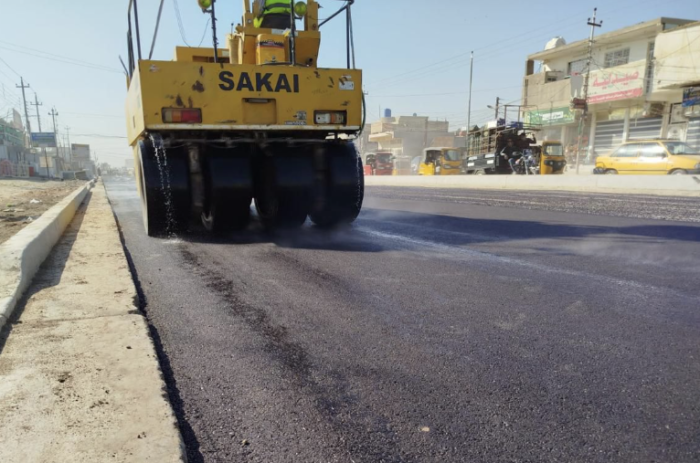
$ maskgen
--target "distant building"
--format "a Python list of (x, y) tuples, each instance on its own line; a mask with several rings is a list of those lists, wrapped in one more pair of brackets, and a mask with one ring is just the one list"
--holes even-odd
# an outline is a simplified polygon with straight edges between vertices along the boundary
[(94, 176), (96, 175), (96, 168), (91, 158), (90, 144), (71, 144), (71, 152), (72, 158), (71, 162), (73, 170), (85, 170), (89, 175)]
[[(660, 18), (595, 36), (589, 80), (588, 102), (589, 116), (583, 131), (583, 143), (594, 147), (598, 155), (628, 140), (646, 138), (671, 137), (700, 145), (700, 100), (694, 105), (683, 106), (684, 93), (692, 95), (692, 88), (700, 86), (700, 66), (691, 65), (700, 61), (700, 23), (682, 19)], [(577, 143), (580, 112), (571, 109), (572, 98), (581, 98), (588, 51), (588, 39), (568, 44), (559, 39), (545, 50), (528, 56), (522, 93), (523, 115), (525, 122), (543, 125), (543, 138), (560, 139), (565, 145)]]
[(379, 121), (371, 124), (371, 129), (368, 139), (368, 143), (377, 143), (377, 151), (391, 151), (396, 157), (414, 157), (420, 155), (423, 149), (434, 145), (433, 140), (442, 137), (450, 137), (448, 121), (430, 121), (428, 117), (418, 116), (399, 116), (397, 117), (384, 117)]

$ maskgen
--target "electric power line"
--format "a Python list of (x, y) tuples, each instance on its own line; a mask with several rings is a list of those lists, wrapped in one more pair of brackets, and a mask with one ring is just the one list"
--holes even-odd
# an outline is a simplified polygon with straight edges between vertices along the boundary
[(119, 70), (115, 68), (111, 68), (104, 66), (96, 64), (90, 64), (85, 62), (81, 62), (58, 58), (53, 56), (45, 56), (35, 53), (31, 53), (27, 51), (17, 50), (11, 48), (0, 46), (0, 49), (2, 49), (16, 53), (20, 53), (26, 55), (37, 57), (37, 58), (49, 60), (61, 63), (66, 64), (88, 68), (90, 69), (116, 73), (123, 74), (123, 71)]
[(127, 139), (127, 137), (125, 136), (108, 135), (100, 134), (71, 134), (71, 136), (89, 137), (96, 138), (101, 138), (120, 139)]
[(207, 19), (201, 39), (198, 45), (200, 48), (205, 39), (208, 29), (211, 20), (211, 16), (208, 16)]
[(19, 77), (20, 77), (20, 74), (11, 67), (4, 59), (0, 57), (0, 62), (4, 63), (7, 67)]
[(178, 26), (179, 32), (184, 43), (189, 47), (191, 47), (187, 41), (185, 31), (180, 12), (179, 6), (177, 0), (173, 0), (173, 4), (176, 18)]

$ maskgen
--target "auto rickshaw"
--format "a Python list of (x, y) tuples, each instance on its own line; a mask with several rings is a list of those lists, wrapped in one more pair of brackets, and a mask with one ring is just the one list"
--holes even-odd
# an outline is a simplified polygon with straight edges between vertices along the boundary
[(461, 174), (461, 166), (462, 162), (461, 155), (461, 150), (456, 148), (440, 147), (431, 147), (423, 150), (423, 155), (422, 160), (419, 165), (418, 175), (457, 175)]
[(545, 141), (538, 147), (532, 147), (535, 148), (539, 148), (539, 175), (563, 174), (567, 163), (564, 154), (564, 149), (561, 142), (557, 141)]
[(375, 160), (374, 175), (380, 176), (381, 175), (392, 175), (394, 167), (394, 155), (390, 152), (377, 152), (375, 156)]
[(373, 153), (368, 153), (365, 157), (364, 174), (365, 176), (369, 176), (374, 175), (374, 171), (376, 164), (375, 154)]

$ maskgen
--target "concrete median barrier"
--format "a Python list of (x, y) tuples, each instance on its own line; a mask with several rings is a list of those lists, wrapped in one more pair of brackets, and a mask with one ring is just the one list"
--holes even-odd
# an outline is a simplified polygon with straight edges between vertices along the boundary
[(11, 315), (19, 299), (30, 284), (32, 279), (74, 216), (76, 211), (94, 183), (91, 181), (76, 190), (60, 202), (45, 212), (35, 221), (20, 231), (0, 246), (0, 329), (5, 324)]
[(366, 176), (365, 183), (369, 186), (400, 186), (434, 188), (482, 189), (549, 191), (553, 190), (629, 194), (642, 194), (668, 196), (700, 196), (700, 176), (691, 175), (681, 176), (623, 176), (601, 175), (579, 176), (530, 176), (496, 175), (479, 176), (471, 175), (455, 175), (453, 176)]

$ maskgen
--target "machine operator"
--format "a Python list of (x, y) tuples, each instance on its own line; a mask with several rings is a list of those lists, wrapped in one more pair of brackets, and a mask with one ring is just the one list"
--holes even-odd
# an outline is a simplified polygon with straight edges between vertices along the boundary
[(256, 0), (259, 12), (254, 21), (254, 27), (259, 28), (286, 29), (291, 27), (290, 17), (291, 13), (293, 0)]

